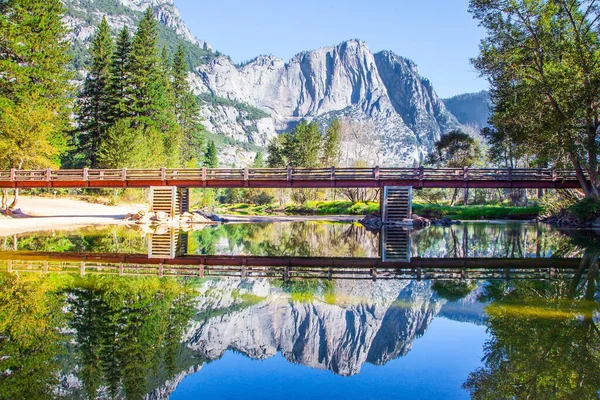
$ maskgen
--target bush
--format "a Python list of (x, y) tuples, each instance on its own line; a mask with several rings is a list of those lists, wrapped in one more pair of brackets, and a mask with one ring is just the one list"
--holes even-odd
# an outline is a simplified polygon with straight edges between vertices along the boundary
[(572, 213), (582, 222), (594, 220), (600, 216), (600, 199), (592, 198), (586, 198), (570, 206), (567, 210)]

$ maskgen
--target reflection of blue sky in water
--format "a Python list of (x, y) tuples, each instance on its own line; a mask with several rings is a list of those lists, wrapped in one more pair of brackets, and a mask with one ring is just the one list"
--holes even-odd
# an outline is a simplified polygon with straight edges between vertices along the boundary
[(240, 354), (229, 351), (220, 359), (206, 365), (198, 372), (185, 378), (171, 396), (171, 400), (204, 399), (336, 399), (431, 399), (435, 398), (456, 399), (468, 398), (468, 393), (460, 387), (470, 372), (480, 365), (483, 354), (483, 345), (487, 337), (484, 326), (452, 321), (445, 318), (435, 318), (425, 335), (415, 341), (412, 350), (405, 356), (391, 361), (382, 366), (377, 366), (367, 363), (363, 365), (360, 374), (348, 377), (336, 375), (329, 371), (318, 370), (290, 363), (280, 353), (265, 360), (252, 360)]

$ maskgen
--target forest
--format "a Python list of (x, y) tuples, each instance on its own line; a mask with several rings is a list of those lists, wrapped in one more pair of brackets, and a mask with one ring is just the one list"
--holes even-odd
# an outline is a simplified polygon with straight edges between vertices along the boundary
[[(200, 103), (208, 99), (194, 96), (188, 81), (189, 66), (185, 46), (181, 42), (174, 52), (159, 44), (159, 25), (151, 9), (146, 10), (135, 31), (131, 32), (125, 27), (115, 34), (104, 19), (98, 26), (91, 41), (85, 79), (81, 85), (74, 84), (72, 54), (63, 17), (66, 11), (60, 0), (8, 0), (0, 3), (0, 71), (0, 169), (85, 168), (218, 167), (218, 151), (214, 142), (208, 142), (199, 114)], [(540, 1), (470, 0), (469, 11), (486, 32), (478, 54), (472, 61), (475, 70), (489, 81), (492, 107), (489, 126), (476, 133), (457, 130), (443, 133), (428, 155), (423, 155), (420, 165), (452, 167), (487, 166), (529, 168), (574, 169), (582, 190), (547, 191), (505, 190), (430, 190), (419, 192), (417, 202), (454, 207), (462, 197), (463, 205), (529, 206), (535, 203), (551, 214), (580, 203), (587, 220), (594, 220), (600, 213), (599, 115), (600, 89), (600, 10), (593, 0), (546, 0)], [(344, 118), (322, 121), (301, 121), (295, 128), (274, 138), (263, 153), (258, 151), (253, 167), (372, 166), (386, 161), (361, 158), (361, 148), (370, 146), (369, 125)], [(249, 193), (243, 190), (224, 190), (213, 193), (197, 194), (195, 203), (200, 207), (221, 203), (234, 204), (242, 202), (283, 207), (290, 201), (300, 206), (312, 201), (349, 201), (354, 204), (378, 199), (376, 190), (356, 189), (340, 191), (265, 191)], [(211, 101), (226, 101), (213, 96)]]

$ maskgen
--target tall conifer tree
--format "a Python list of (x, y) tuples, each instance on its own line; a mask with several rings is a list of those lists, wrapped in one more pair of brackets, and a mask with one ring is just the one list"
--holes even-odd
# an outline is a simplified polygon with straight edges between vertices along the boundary
[(125, 26), (120, 32), (117, 39), (115, 50), (112, 56), (110, 74), (111, 80), (108, 88), (109, 94), (109, 105), (110, 103), (109, 117), (112, 123), (120, 119), (132, 116), (132, 91), (130, 66), (131, 52), (131, 38), (128, 28)]
[(203, 127), (200, 121), (199, 113), (200, 109), (187, 80), (188, 72), (188, 65), (185, 59), (185, 52), (182, 44), (180, 43), (174, 56), (172, 70), (173, 79), (172, 88), (174, 97), (177, 120), (183, 132), (183, 146), (181, 154), (184, 162), (188, 162), (194, 159), (199, 160), (202, 158), (202, 149), (204, 142)]
[(210, 141), (207, 146), (204, 159), (204, 165), (209, 168), (217, 168), (218, 166), (218, 156), (216, 146), (214, 142), (215, 141)]
[(158, 47), (158, 27), (151, 8), (149, 6), (140, 22), (133, 40), (130, 63), (131, 82), (135, 95), (132, 106), (135, 118), (137, 117), (146, 124), (152, 124), (153, 119), (160, 111), (159, 104), (163, 102), (165, 93), (164, 80), (161, 76), (161, 62)]
[(78, 147), (86, 159), (85, 164), (93, 168), (97, 167), (97, 154), (101, 141), (110, 122), (110, 94), (108, 89), (111, 79), (111, 59), (113, 51), (113, 41), (107, 21), (104, 17), (90, 45), (91, 65), (85, 81), (83, 91), (78, 101), (79, 111), (79, 121), (80, 125), (78, 137)]

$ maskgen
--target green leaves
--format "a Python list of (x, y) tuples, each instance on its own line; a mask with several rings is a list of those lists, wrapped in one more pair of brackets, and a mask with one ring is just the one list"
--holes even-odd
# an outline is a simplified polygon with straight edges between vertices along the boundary
[(487, 36), (481, 43), (479, 57), (473, 60), (474, 67), (490, 81), (492, 88), (493, 114), (491, 121), (496, 130), (532, 158), (539, 158), (558, 166), (568, 165), (587, 172), (591, 181), (590, 186), (580, 173), (580, 182), (587, 196), (600, 197), (600, 180), (598, 167), (600, 114), (600, 39), (597, 33), (600, 26), (600, 7), (591, 0), (470, 0), (470, 10), (487, 31)]
[(71, 76), (67, 70), (69, 46), (65, 39), (67, 30), (62, 20), (64, 13), (62, 3), (58, 0), (10, 0), (3, 2), (0, 17), (0, 46), (2, 54), (0, 59), (0, 106), (3, 112), (0, 116), (0, 168), (37, 168), (58, 165), (58, 156), (65, 150), (65, 139), (62, 131), (68, 128), (71, 85), (67, 82)]

